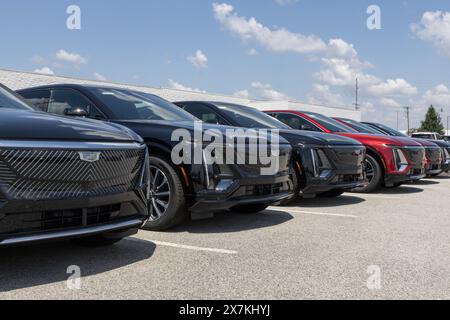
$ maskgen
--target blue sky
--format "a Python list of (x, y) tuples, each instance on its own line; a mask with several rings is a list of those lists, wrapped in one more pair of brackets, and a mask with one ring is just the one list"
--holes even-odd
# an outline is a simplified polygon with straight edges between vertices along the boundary
[[(120, 82), (179, 88), (188, 88), (260, 99), (289, 98), (307, 102), (349, 107), (353, 102), (353, 79), (357, 74), (361, 83), (361, 101), (366, 119), (375, 119), (395, 125), (397, 112), (404, 105), (413, 105), (413, 124), (417, 126), (427, 105), (433, 103), (444, 109), (443, 116), (450, 115), (450, 82), (448, 74), (450, 67), (450, 2), (445, 0), (391, 0), (387, 1), (344, 0), (340, 1), (300, 0), (227, 0), (214, 2), (209, 0), (95, 1), (76, 0), (68, 1), (41, 0), (37, 1), (1, 0), (0, 27), (3, 45), (0, 54), (0, 68), (29, 71), (52, 72), (58, 75), (104, 79)], [(381, 8), (382, 30), (369, 30), (366, 25), (368, 5), (377, 4)], [(68, 30), (66, 26), (67, 7), (74, 4), (81, 8), (81, 30)]]

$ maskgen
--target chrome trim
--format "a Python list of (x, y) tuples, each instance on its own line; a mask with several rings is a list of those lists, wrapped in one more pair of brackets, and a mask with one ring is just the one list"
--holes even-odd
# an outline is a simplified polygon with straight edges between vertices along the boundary
[(0, 242), (0, 246), (5, 245), (13, 245), (22, 244), (31, 242), (60, 239), (61, 238), (66, 238), (88, 236), (93, 234), (102, 233), (121, 230), (122, 229), (129, 229), (135, 227), (139, 227), (143, 224), (141, 219), (134, 219), (129, 221), (114, 223), (106, 225), (101, 226), (89, 227), (81, 229), (61, 231), (27, 236), (22, 236), (7, 238), (1, 241)]
[(59, 149), (82, 150), (90, 150), (92, 149), (100, 151), (104, 150), (127, 149), (143, 149), (147, 145), (135, 142), (131, 143), (130, 142), (122, 143), (98, 142), (85, 142), (63, 141), (35, 141), (13, 140), (0, 140), (0, 148), (14, 148), (18, 149), (22, 148), (47, 149)]

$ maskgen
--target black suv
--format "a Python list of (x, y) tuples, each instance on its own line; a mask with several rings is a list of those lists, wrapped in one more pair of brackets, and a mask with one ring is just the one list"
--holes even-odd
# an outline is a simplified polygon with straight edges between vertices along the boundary
[[(177, 225), (185, 219), (189, 212), (193, 218), (211, 217), (214, 211), (229, 210), (245, 213), (257, 213), (292, 196), (292, 184), (290, 177), (292, 149), (288, 142), (281, 138), (280, 142), (279, 169), (278, 173), (273, 175), (260, 175), (264, 165), (229, 164), (225, 165), (193, 164), (175, 164), (172, 160), (172, 151), (179, 143), (172, 140), (172, 135), (176, 129), (186, 129), (195, 137), (195, 118), (171, 103), (157, 96), (141, 92), (117, 88), (82, 85), (64, 84), (25, 89), (17, 92), (43, 111), (65, 115), (80, 116), (118, 123), (132, 129), (143, 138), (151, 151), (150, 168), (152, 179), (150, 189), (150, 218), (146, 225), (147, 230), (164, 230)], [(205, 125), (202, 130), (214, 129), (224, 132), (230, 127)], [(192, 145), (204, 142), (191, 140)], [(243, 151), (235, 150), (236, 154)], [(247, 141), (247, 151), (249, 146)]]
[(141, 138), (127, 128), (113, 124), (108, 124), (97, 121), (83, 121), (34, 111), (21, 97), (0, 84), (0, 246), (17, 245), (34, 242), (63, 239), (72, 239), (79, 244), (89, 246), (109, 245), (137, 232), (149, 217), (146, 196), (149, 181), (147, 149)]
[[(329, 197), (339, 196), (345, 192), (365, 184), (364, 168), (363, 166), (366, 150), (362, 144), (352, 139), (335, 135), (305, 131), (295, 130), (287, 126), (283, 123), (264, 113), (253, 108), (240, 105), (220, 102), (185, 101), (175, 103), (181, 108), (207, 123), (230, 125), (249, 128), (266, 128), (279, 130), (279, 134), (291, 143), (294, 151), (294, 172), (293, 177), (295, 194), (307, 197), (318, 195)], [(295, 197), (285, 202), (285, 204), (294, 201)]]

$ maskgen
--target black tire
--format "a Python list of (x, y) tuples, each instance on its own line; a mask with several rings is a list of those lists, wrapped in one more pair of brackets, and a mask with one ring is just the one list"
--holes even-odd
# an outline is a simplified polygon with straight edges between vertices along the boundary
[[(150, 156), (150, 165), (152, 169), (158, 168), (165, 176), (168, 182), (170, 196), (168, 200), (168, 206), (163, 213), (159, 217), (153, 216), (151, 218), (145, 225), (143, 229), (151, 231), (163, 231), (174, 227), (180, 224), (187, 219), (188, 215), (183, 185), (179, 176), (173, 167), (168, 161), (161, 157), (155, 156)], [(150, 200), (150, 206), (152, 206), (152, 200)]]
[(289, 199), (286, 199), (280, 202), (279, 206), (287, 206), (297, 202), (300, 197), (300, 192), (299, 177), (298, 177), (296, 172), (292, 175), (293, 191), (293, 197)]
[(255, 204), (257, 205), (245, 205), (233, 207), (231, 210), (238, 213), (243, 214), (255, 214), (261, 212), (265, 210), (270, 206), (268, 205), (261, 205)]
[(332, 190), (325, 192), (318, 195), (320, 197), (329, 198), (333, 198), (338, 197), (342, 195), (347, 191), (344, 190)]
[(368, 154), (366, 158), (366, 174), (369, 176), (370, 173), (370, 181), (368, 185), (364, 187), (354, 189), (353, 192), (360, 193), (369, 193), (374, 192), (378, 190), (382, 187), (384, 181), (383, 177), (383, 173), (382, 166), (375, 158)]
[(123, 238), (118, 238), (110, 239), (112, 238), (107, 238), (100, 234), (101, 235), (97, 235), (93, 236), (74, 239), (71, 242), (79, 246), (93, 248), (100, 247), (104, 247), (113, 245), (121, 241), (122, 239)]

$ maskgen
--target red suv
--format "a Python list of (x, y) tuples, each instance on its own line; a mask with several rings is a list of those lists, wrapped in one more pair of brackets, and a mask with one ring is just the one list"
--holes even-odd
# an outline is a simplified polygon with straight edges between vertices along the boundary
[(361, 142), (367, 147), (366, 173), (369, 185), (355, 190), (361, 192), (373, 192), (382, 187), (397, 187), (406, 182), (423, 179), (426, 175), (424, 170), (427, 163), (426, 152), (422, 145), (408, 138), (394, 137), (370, 134), (363, 134), (333, 119), (320, 114), (309, 112), (302, 112), (290, 110), (277, 110), (265, 112), (295, 129), (299, 130), (316, 131), (336, 134), (352, 138)]

